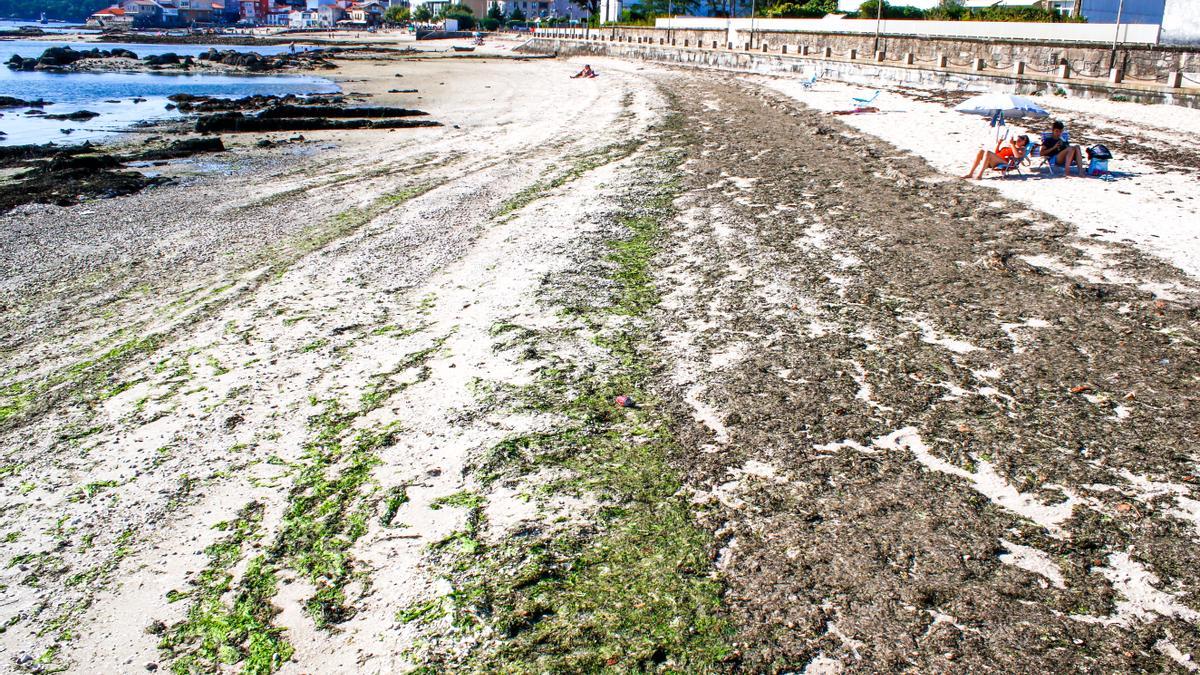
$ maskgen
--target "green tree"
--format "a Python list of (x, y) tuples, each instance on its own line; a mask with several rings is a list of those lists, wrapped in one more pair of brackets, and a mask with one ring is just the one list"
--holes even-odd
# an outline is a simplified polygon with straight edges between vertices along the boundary
[(961, 20), (967, 12), (965, 8), (962, 0), (940, 0), (938, 6), (931, 9), (926, 13), (926, 18), (933, 20)]
[(433, 20), (433, 14), (427, 5), (423, 4), (412, 11), (411, 16), (414, 21), (422, 23), (426, 23)]
[(589, 25), (593, 25), (598, 15), (600, 7), (600, 0), (571, 0), (571, 2), (586, 12), (589, 18), (588, 23)]
[(409, 23), (411, 16), (411, 12), (409, 8), (396, 5), (388, 8), (385, 12), (384, 19), (387, 23), (399, 25)]
[(524, 22), (527, 18), (523, 11), (518, 7), (514, 5), (513, 9), (509, 16), (510, 21), (519, 22)]
[(471, 8), (461, 4), (454, 4), (446, 7), (442, 14), (443, 18), (456, 20), (460, 30), (472, 30), (477, 22)]
[(763, 11), (764, 16), (773, 17), (818, 18), (837, 11), (837, 0), (809, 0), (803, 3), (783, 2), (767, 6)]
[(492, 2), (489, 6), (487, 13), (487, 17), (495, 20), (499, 22), (504, 20), (504, 14), (499, 2)]
[(0, 0), (0, 16), (24, 19), (37, 19), (44, 12), (48, 19), (62, 20), (81, 23), (94, 12), (109, 6), (113, 4), (113, 0)]
[(885, 0), (867, 0), (860, 5), (857, 13), (860, 18), (876, 18), (879, 10), (879, 3), (882, 2), (882, 11), (885, 18), (887, 17), (890, 6)]
[(625, 24), (641, 24), (650, 22), (652, 19), (648, 13), (646, 7), (640, 4), (634, 4), (622, 10), (620, 18), (620, 23)]

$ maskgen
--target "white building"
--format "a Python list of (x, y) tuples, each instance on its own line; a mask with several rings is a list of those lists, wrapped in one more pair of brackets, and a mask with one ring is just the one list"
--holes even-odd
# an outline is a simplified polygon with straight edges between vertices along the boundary
[(561, 17), (566, 17), (573, 20), (587, 19), (587, 13), (577, 5), (567, 0), (502, 0), (497, 3), (506, 16), (511, 15), (515, 7), (519, 9), (530, 21), (540, 18), (547, 19)]
[(619, 22), (622, 11), (623, 11), (622, 0), (602, 0), (600, 7), (600, 17), (599, 19), (601, 23), (612, 23)]
[(315, 28), (320, 26), (320, 19), (317, 11), (307, 10), (295, 10), (290, 13), (289, 18), (289, 26), (292, 28)]

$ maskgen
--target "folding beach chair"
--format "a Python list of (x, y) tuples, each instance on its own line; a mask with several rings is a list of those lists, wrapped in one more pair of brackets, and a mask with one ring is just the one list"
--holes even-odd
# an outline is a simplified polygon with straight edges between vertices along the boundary
[[(1041, 150), (1052, 136), (1052, 133), (1047, 132), (1041, 134), (1041, 144), (1037, 145), (1032, 154), (1033, 157), (1038, 157), (1042, 160), (1038, 167), (1039, 169), (1045, 167), (1049, 176), (1054, 176), (1056, 164), (1050, 161), (1050, 157), (1041, 156)], [(1063, 141), (1069, 144), (1070, 140), (1069, 132), (1064, 130), (1062, 134)], [(1066, 171), (1065, 167), (1058, 167), (1063, 170), (1064, 176)]]
[(871, 105), (881, 92), (877, 89), (873, 95), (868, 98), (856, 97), (852, 98), (852, 108), (864, 108)]
[(806, 90), (811, 89), (818, 79), (818, 75), (815, 71), (810, 77), (806, 79), (801, 81), (802, 88)]
[[(1027, 143), (1024, 152), (1019, 156), (1012, 157), (1008, 160), (1007, 164), (999, 166), (988, 166), (987, 169), (1001, 173), (1003, 178), (1007, 178), (1010, 171), (1016, 171), (1018, 175), (1023, 175), (1020, 168), (1021, 164), (1026, 162), (1031, 155), (1036, 146), (1031, 143)], [(1009, 136), (1009, 132), (1007, 128), (999, 136), (997, 143), (1007, 140)]]
[(1028, 145), (1025, 151), (1022, 155), (1010, 158), (1007, 164), (999, 166), (995, 166), (989, 167), (989, 169), (1000, 173), (1003, 178), (1007, 178), (1010, 171), (1015, 171), (1019, 175), (1023, 175), (1020, 167), (1025, 161), (1031, 152)]

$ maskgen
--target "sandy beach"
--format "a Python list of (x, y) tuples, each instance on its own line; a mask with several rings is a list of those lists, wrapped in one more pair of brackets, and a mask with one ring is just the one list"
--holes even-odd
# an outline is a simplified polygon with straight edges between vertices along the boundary
[[(1118, 179), (1044, 177), (1034, 166), (1015, 177), (960, 180), (990, 128), (951, 109), (959, 93), (882, 90), (874, 114), (832, 116), (865, 88), (594, 58), (598, 79), (571, 79), (583, 61), (521, 56), (518, 40), (494, 40), (474, 52), (453, 53), (443, 40), (423, 53), (361, 52), (335, 57), (331, 77), (354, 104), (422, 110), (438, 127), (220, 134), (226, 150), (138, 167), (171, 182), (75, 205), (25, 204), (0, 217), (0, 586), (0, 663), (15, 672), (812, 672), (1194, 672), (1200, 669), (1200, 460), (1197, 448), (1200, 110), (1052, 97), (1038, 100), (1083, 143), (1113, 147)], [(122, 138), (116, 148), (144, 146), (145, 134)]]

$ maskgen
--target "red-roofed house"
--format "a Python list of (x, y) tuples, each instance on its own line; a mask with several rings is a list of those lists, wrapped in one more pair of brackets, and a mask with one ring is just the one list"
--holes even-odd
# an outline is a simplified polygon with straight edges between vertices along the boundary
[(87, 23), (88, 27), (105, 28), (129, 28), (132, 24), (132, 18), (120, 7), (116, 5), (97, 11), (88, 18)]

